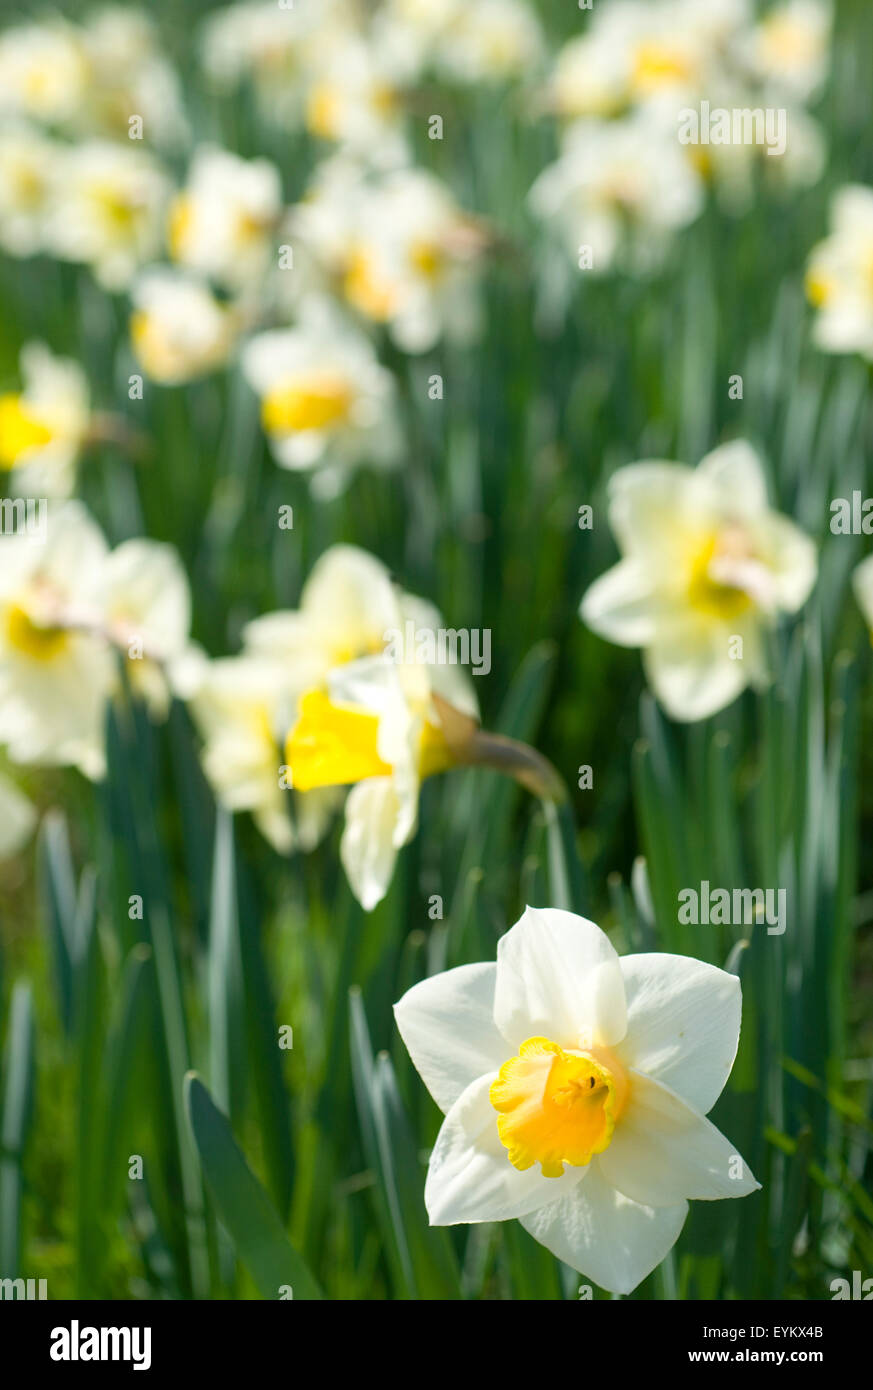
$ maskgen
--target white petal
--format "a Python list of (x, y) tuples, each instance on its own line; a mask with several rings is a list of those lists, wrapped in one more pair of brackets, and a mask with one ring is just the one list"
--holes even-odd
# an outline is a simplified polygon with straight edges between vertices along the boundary
[(346, 801), (345, 825), (340, 848), (342, 862), (353, 892), (365, 910), (370, 911), (383, 899), (390, 884), (399, 843), (398, 826), (406, 828), (408, 821), (408, 807), (397, 791), (391, 777), (368, 778), (352, 788)]
[(506, 1220), (528, 1214), (576, 1185), (589, 1172), (587, 1168), (567, 1166), (562, 1177), (545, 1178), (538, 1163), (522, 1173), (511, 1164), (498, 1135), (496, 1112), (488, 1099), (494, 1073), (481, 1077), (468, 1086), (449, 1111), (439, 1133), (430, 1159), (425, 1189), (425, 1202), (432, 1225), (446, 1225)]
[(654, 1206), (668, 1206), (684, 1199), (710, 1200), (748, 1195), (759, 1185), (730, 1142), (716, 1127), (666, 1086), (632, 1070), (627, 1104), (616, 1125), (612, 1142), (600, 1158), (601, 1170), (606, 1180), (635, 1201)]
[(672, 547), (677, 530), (697, 500), (693, 483), (694, 473), (687, 465), (666, 461), (641, 461), (618, 469), (609, 480), (609, 521), (623, 554), (636, 556), (648, 563), (652, 557), (667, 557)]
[(624, 988), (617, 954), (605, 934), (594, 923), (572, 913), (556, 909), (526, 908), (523, 917), (498, 942), (494, 1018), (499, 1029), (515, 1048), (531, 1036), (546, 1036), (563, 1047), (598, 1043), (611, 1046), (623, 1037), (626, 1029)]
[(706, 718), (733, 702), (752, 680), (760, 678), (760, 668), (756, 652), (745, 651), (742, 658), (731, 658), (729, 644), (731, 637), (738, 635), (747, 641), (747, 634), (738, 622), (734, 632), (724, 623), (704, 624), (699, 622), (682, 633), (675, 625), (647, 649), (644, 660), (648, 680), (664, 709), (673, 719), (689, 722)]
[(712, 451), (701, 460), (697, 471), (698, 477), (704, 477), (716, 490), (722, 503), (733, 516), (755, 516), (768, 509), (766, 482), (760, 459), (750, 444), (744, 440), (735, 440)]
[(580, 608), (581, 619), (597, 634), (619, 645), (628, 646), (646, 646), (654, 639), (662, 606), (654, 589), (649, 567), (634, 559), (624, 559), (593, 582), (584, 596)]
[(622, 1062), (669, 1087), (703, 1115), (711, 1109), (727, 1081), (737, 1051), (741, 1017), (741, 990), (738, 978), (718, 968), (692, 958), (664, 953), (648, 953), (622, 957), (620, 963), (626, 991), (628, 1022), (627, 1033), (616, 1052)]
[(663, 1260), (679, 1236), (688, 1211), (686, 1201), (655, 1209), (634, 1202), (612, 1188), (604, 1179), (596, 1159), (590, 1166), (585, 1181), (568, 1194), (520, 1219), (524, 1228), (558, 1258), (605, 1289), (615, 1293), (628, 1294)]
[(393, 1009), (398, 1028), (413, 1062), (437, 1104), (446, 1113), (470, 1083), (487, 1073), (493, 1076), (507, 1058), (508, 1045), (494, 1023), (493, 1010), (497, 966), (491, 962), (459, 966), (423, 980), (408, 990)]

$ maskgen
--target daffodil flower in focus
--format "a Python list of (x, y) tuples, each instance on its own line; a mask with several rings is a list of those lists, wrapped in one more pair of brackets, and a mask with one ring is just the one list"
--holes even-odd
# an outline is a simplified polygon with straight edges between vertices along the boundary
[[(22, 390), (0, 393), (0, 491), (40, 496), (64, 496), (69, 494), (75, 480), (76, 464), (92, 425), (87, 381), (81, 367), (74, 361), (57, 357), (42, 343), (30, 343), (21, 352)], [(3, 475), (14, 474), (7, 485)]]
[(807, 297), (818, 313), (814, 329), (814, 341), (824, 351), (837, 353), (858, 352), (873, 361), (873, 189), (860, 185), (849, 185), (839, 190), (831, 203), (831, 233), (812, 250), (807, 268), (805, 283)]
[(131, 289), (133, 308), (130, 321), (131, 342), (136, 356), (147, 375), (157, 382), (168, 385), (184, 383), (219, 368), (226, 362), (235, 340), (238, 322), (234, 309), (220, 302), (208, 285), (194, 276), (168, 268), (157, 267), (143, 273)]
[(391, 373), (379, 364), (367, 339), (346, 325), (320, 315), (312, 321), (303, 320), (297, 328), (268, 331), (255, 336), (243, 349), (243, 371), (260, 398), (262, 423), (277, 461), (285, 468), (317, 472), (316, 486), (322, 493), (339, 489), (359, 463), (384, 468), (398, 464), (403, 442), (398, 424), (395, 385)]
[(737, 977), (692, 958), (656, 953), (618, 957), (607, 937), (594, 923), (566, 911), (527, 908), (521, 920), (499, 940), (496, 963), (467, 964), (429, 978), (412, 987), (394, 1008), (399, 1031), (423, 1080), (445, 1117), (430, 1158), (424, 1198), (432, 1225), (515, 1220), (557, 1257), (611, 1292), (628, 1294), (663, 1260), (681, 1233), (690, 1201), (746, 1196), (760, 1186), (726, 1137), (706, 1118), (728, 1079), (738, 1047), (742, 997)]
[(768, 679), (764, 637), (781, 613), (795, 613), (807, 599), (817, 574), (814, 543), (790, 520), (770, 509), (761, 464), (749, 444), (737, 440), (710, 453), (696, 469), (672, 462), (641, 462), (618, 470), (609, 481), (609, 520), (624, 558), (590, 587), (581, 604), (581, 619), (596, 632), (619, 645), (643, 648), (647, 677), (658, 698), (672, 718), (689, 721), (705, 718), (728, 704), (749, 685), (762, 686)]

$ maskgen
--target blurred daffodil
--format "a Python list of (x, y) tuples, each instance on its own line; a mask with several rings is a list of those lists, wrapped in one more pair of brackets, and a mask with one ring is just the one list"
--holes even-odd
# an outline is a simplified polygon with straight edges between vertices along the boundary
[[(57, 357), (42, 343), (30, 343), (21, 352), (21, 390), (0, 393), (0, 491), (40, 496), (65, 496), (71, 491), (75, 478), (76, 464), (92, 425), (88, 387), (84, 373), (77, 362)], [(12, 473), (8, 483), (4, 476)]]
[(764, 635), (780, 613), (795, 613), (807, 599), (817, 574), (814, 544), (792, 521), (770, 509), (761, 464), (749, 444), (738, 441), (713, 451), (694, 469), (673, 462), (642, 462), (620, 469), (609, 481), (609, 519), (622, 553), (621, 561), (592, 585), (581, 603), (581, 618), (596, 632), (619, 645), (643, 648), (647, 676), (656, 695), (672, 718), (688, 721), (702, 719), (726, 706), (749, 685), (761, 686), (768, 679)]
[(282, 207), (281, 184), (277, 168), (267, 159), (246, 160), (215, 146), (201, 146), (195, 151), (186, 186), (173, 200), (169, 217), (168, 244), (171, 258), (181, 265), (231, 288), (243, 288), (261, 275), (269, 265), (274, 233)]
[(0, 245), (7, 253), (19, 257), (33, 256), (43, 250), (46, 215), (55, 178), (54, 172), (59, 149), (57, 143), (32, 126), (18, 122), (0, 127)]
[(244, 372), (260, 399), (262, 423), (277, 461), (286, 469), (318, 470), (320, 491), (335, 491), (358, 464), (385, 468), (399, 463), (402, 441), (398, 423), (393, 375), (379, 364), (368, 340), (346, 324), (326, 318), (303, 319), (296, 328), (263, 332), (245, 346), (242, 359)]
[(32, 23), (7, 28), (0, 36), (0, 114), (20, 116), (51, 124), (59, 124), (73, 118), (87, 98), (88, 64), (80, 37), (74, 27), (59, 20), (42, 24)]
[(115, 291), (125, 288), (142, 265), (153, 259), (160, 249), (165, 211), (171, 185), (164, 170), (150, 153), (131, 142), (113, 142), (97, 139), (70, 146), (58, 160), (53, 198), (47, 217), (46, 236), (48, 246), (59, 258), (89, 265), (104, 288)]
[(813, 332), (817, 345), (828, 352), (858, 352), (873, 360), (873, 189), (860, 185), (849, 185), (838, 191), (831, 205), (831, 232), (811, 253), (806, 274), (806, 292), (811, 304), (819, 311)]
[(628, 1294), (662, 1261), (681, 1233), (690, 1199), (711, 1200), (748, 1195), (760, 1186), (727, 1138), (706, 1118), (728, 1079), (737, 1049), (741, 1016), (741, 989), (737, 977), (689, 957), (655, 953), (618, 957), (606, 935), (592, 922), (568, 912), (528, 907), (520, 921), (499, 940), (496, 963), (468, 964), (431, 977), (411, 988), (394, 1008), (398, 1027), (416, 1068), (445, 1117), (430, 1158), (424, 1197), (432, 1225), (518, 1220), (533, 1237), (563, 1261), (611, 1292)]
[(173, 269), (160, 267), (145, 271), (130, 290), (133, 307), (130, 322), (131, 343), (137, 358), (147, 375), (157, 382), (172, 385), (186, 382), (217, 369), (225, 363), (232, 349), (238, 327), (238, 316), (233, 308), (220, 302), (208, 285), (194, 276)]

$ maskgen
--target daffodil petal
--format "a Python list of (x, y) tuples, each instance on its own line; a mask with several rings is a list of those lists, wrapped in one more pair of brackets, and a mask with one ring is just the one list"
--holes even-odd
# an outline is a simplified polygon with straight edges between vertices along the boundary
[(653, 590), (652, 582), (643, 563), (635, 559), (625, 559), (614, 566), (592, 584), (584, 595), (580, 608), (580, 616), (587, 626), (599, 635), (617, 644), (632, 647), (647, 645), (654, 640), (658, 630), (658, 619), (662, 606)]
[(530, 1036), (546, 1035), (563, 1048), (590, 1044), (614, 1045), (626, 1032), (626, 1011), (623, 982), (617, 954), (605, 934), (594, 923), (572, 913), (556, 909), (527, 908), (521, 919), (498, 941), (496, 982), (494, 1022), (515, 1050)]
[(382, 900), (390, 884), (398, 847), (414, 832), (415, 816), (410, 812), (406, 799), (400, 796), (391, 777), (371, 777), (359, 783), (351, 789), (346, 801), (345, 826), (340, 846), (341, 860), (354, 894), (365, 910), (370, 911)]
[(398, 1028), (414, 1064), (433, 1098), (443, 1111), (447, 1112), (468, 1086), (483, 1074), (496, 1072), (506, 1059), (507, 1044), (494, 1023), (493, 1010), (497, 967), (493, 962), (460, 966), (423, 980), (408, 990), (394, 1008)]
[(531, 1236), (567, 1264), (610, 1292), (627, 1295), (665, 1258), (679, 1236), (687, 1215), (687, 1201), (655, 1208), (639, 1204), (612, 1188), (604, 1179), (598, 1159), (589, 1166), (585, 1181), (569, 1193), (521, 1218), (521, 1223)]
[(498, 1134), (497, 1115), (488, 1097), (495, 1074), (490, 1073), (475, 1080), (456, 1101), (449, 1111), (440, 1130), (430, 1159), (425, 1189), (425, 1202), (432, 1226), (505, 1220), (524, 1216), (576, 1185), (588, 1171), (586, 1167), (566, 1168), (562, 1177), (544, 1178), (538, 1165), (520, 1172), (509, 1161)]
[[(696, 721), (707, 717), (730, 704), (741, 694), (753, 677), (760, 678), (761, 672), (753, 649), (739, 658), (731, 657), (729, 643), (734, 632), (725, 624), (709, 624), (687, 632), (684, 636), (673, 629), (651, 644), (643, 655), (648, 680), (668, 715), (680, 721)], [(738, 630), (735, 635), (743, 636), (745, 646), (746, 635)]]
[(755, 517), (768, 509), (766, 481), (759, 456), (746, 440), (734, 440), (713, 450), (701, 460), (696, 473), (697, 479), (704, 479), (716, 492), (723, 507), (738, 516)]
[(713, 1107), (729, 1076), (737, 1050), (741, 1015), (741, 991), (738, 977), (693, 958), (665, 953), (646, 953), (622, 957), (620, 963), (626, 991), (628, 1024), (626, 1035), (616, 1052), (624, 1064), (669, 1087), (703, 1115)]
[(600, 1157), (600, 1169), (605, 1179), (632, 1200), (656, 1207), (669, 1206), (685, 1199), (709, 1200), (745, 1196), (760, 1187), (732, 1144), (715, 1126), (668, 1087), (636, 1071), (631, 1071), (628, 1099), (609, 1148)]

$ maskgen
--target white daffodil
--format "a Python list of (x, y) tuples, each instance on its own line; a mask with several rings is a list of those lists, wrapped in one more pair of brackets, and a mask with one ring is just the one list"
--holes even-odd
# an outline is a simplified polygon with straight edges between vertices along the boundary
[(853, 576), (853, 585), (856, 597), (863, 616), (873, 639), (873, 556), (868, 556), (855, 570)]
[(838, 191), (831, 204), (831, 234), (814, 248), (810, 256), (805, 281), (807, 297), (818, 312), (813, 334), (816, 344), (827, 352), (858, 352), (873, 360), (873, 189), (860, 185), (849, 185)]
[(99, 630), (100, 591), (107, 551), (102, 534), (80, 503), (69, 502), (50, 512), (46, 536), (38, 541), (26, 536), (0, 537), (0, 739), (15, 762), (77, 766), (88, 778), (101, 778), (105, 767), (103, 724), (105, 705), (115, 677), (115, 657)]
[(7, 29), (0, 36), (0, 114), (20, 116), (51, 124), (60, 124), (74, 117), (88, 96), (88, 64), (78, 33), (70, 26), (60, 22), (25, 24)]
[(346, 160), (336, 159), (323, 166), (315, 185), (294, 212), (294, 225), (311, 257), (336, 281), (345, 299), (365, 320), (386, 324), (397, 344), (408, 352), (422, 352), (431, 348), (443, 333), (468, 340), (478, 324), (475, 264), (488, 238), (479, 224), (457, 206), (449, 190), (432, 174), (418, 169), (399, 169), (386, 174), (367, 176), (362, 169)]
[(688, 721), (702, 719), (725, 707), (749, 685), (760, 686), (768, 680), (764, 636), (780, 613), (795, 613), (807, 599), (817, 574), (814, 543), (789, 519), (770, 509), (761, 463), (749, 444), (739, 441), (715, 449), (694, 469), (674, 462), (641, 462), (618, 470), (609, 481), (609, 520), (624, 558), (590, 587), (581, 604), (581, 618), (596, 632), (619, 645), (643, 648), (647, 677), (656, 695), (672, 718)]
[(33, 256), (43, 249), (45, 217), (54, 180), (54, 171), (58, 153), (58, 145), (33, 127), (20, 123), (0, 127), (0, 247), (10, 254), (19, 257)]
[(825, 0), (788, 0), (771, 9), (740, 43), (740, 50), (753, 75), (766, 85), (769, 93), (780, 92), (793, 98), (805, 101), (814, 96), (826, 78), (830, 59), (830, 43), (833, 7)]
[(128, 138), (131, 134), (131, 118), (139, 118), (143, 125), (136, 138), (161, 146), (174, 147), (186, 136), (187, 127), (179, 80), (172, 67), (160, 51), (154, 27), (145, 11), (111, 4), (90, 15), (80, 32), (89, 72), (87, 102), (83, 104), (78, 124), (111, 136)]
[(554, 1255), (610, 1292), (628, 1294), (663, 1260), (681, 1233), (689, 1201), (745, 1196), (760, 1187), (728, 1139), (706, 1118), (728, 1079), (736, 1053), (741, 1019), (741, 991), (737, 977), (689, 957), (655, 953), (619, 957), (598, 926), (567, 911), (529, 908), (498, 943), (496, 963), (468, 964), (431, 977), (411, 988), (395, 1007), (396, 1022), (416, 1068), (445, 1117), (430, 1158), (424, 1198), (432, 1225), (516, 1220)]
[(389, 30), (378, 44), (349, 33), (317, 50), (308, 64), (308, 81), (304, 107), (305, 127), (319, 139), (345, 145), (383, 163), (395, 163), (404, 157), (405, 145), (402, 135), (402, 92), (412, 75), (402, 49), (392, 42)]
[(650, 115), (641, 113), (618, 121), (577, 121), (565, 131), (560, 158), (542, 172), (530, 191), (530, 202), (535, 215), (552, 225), (574, 259), (595, 273), (603, 273), (618, 260), (646, 270), (659, 261), (673, 233), (695, 220), (703, 207), (703, 186), (672, 129)]
[(176, 683), (176, 669), (185, 669), (190, 655), (191, 600), (187, 576), (177, 553), (171, 546), (146, 539), (133, 539), (122, 543), (107, 556), (102, 572), (100, 622), (107, 638), (125, 657), (127, 674), (133, 691), (143, 697), (154, 717), (165, 718)]
[(245, 654), (206, 663), (191, 700), (191, 710), (204, 741), (203, 768), (218, 800), (231, 812), (249, 811), (260, 831), (280, 854), (298, 848), (307, 851), (314, 848), (323, 835), (340, 800), (338, 792), (293, 793), (283, 771), (283, 742), (293, 718), (293, 700), (289, 693), (289, 669), (256, 655)]
[(170, 268), (157, 267), (143, 273), (131, 289), (132, 311), (130, 321), (131, 342), (136, 356), (147, 375), (157, 382), (170, 385), (184, 383), (215, 370), (225, 364), (233, 347), (239, 323), (235, 310), (220, 302), (208, 285), (196, 277)]
[(216, 147), (202, 146), (195, 152), (186, 186), (174, 199), (170, 212), (168, 241), (171, 257), (180, 264), (232, 288), (241, 288), (259, 277), (269, 266), (275, 232), (282, 206), (281, 182), (277, 168), (266, 159), (246, 160)]
[(169, 179), (154, 157), (134, 144), (92, 140), (70, 148), (57, 162), (55, 187), (46, 225), (46, 243), (59, 258), (89, 265), (104, 288), (114, 291), (127, 287), (139, 267), (156, 256), (161, 244), (165, 210), (170, 190)]
[(32, 835), (37, 819), (36, 810), (30, 801), (8, 777), (0, 773), (0, 859), (9, 858), (20, 852)]
[(401, 447), (393, 376), (378, 361), (367, 339), (346, 325), (319, 318), (292, 329), (268, 331), (254, 337), (243, 350), (242, 369), (261, 401), (261, 420), (275, 458), (284, 467), (297, 470), (318, 469), (324, 486), (340, 487), (351, 470), (359, 464), (388, 468), (399, 462)]
[[(88, 385), (81, 367), (75, 361), (56, 357), (42, 343), (30, 343), (20, 353), (22, 390), (0, 394), (0, 492), (16, 491), (27, 496), (68, 496), (74, 483), (76, 464), (91, 425)], [(13, 475), (6, 485), (4, 474)]]
[(480, 0), (476, 5), (457, 4), (450, 18), (441, 29), (434, 53), (435, 66), (451, 80), (466, 83), (498, 83), (531, 74), (540, 62), (544, 49), (542, 30), (533, 9), (523, 0)]

